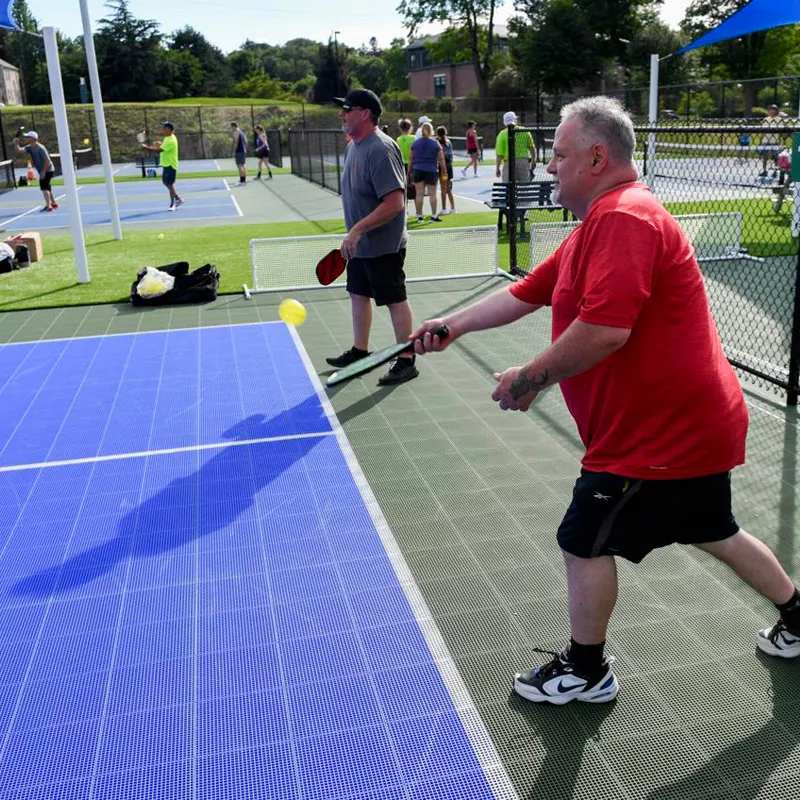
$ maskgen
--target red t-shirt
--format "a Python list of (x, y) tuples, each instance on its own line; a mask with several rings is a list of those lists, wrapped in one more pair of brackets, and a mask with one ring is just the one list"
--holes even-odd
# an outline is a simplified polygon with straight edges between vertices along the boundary
[(626, 328), (633, 332), (624, 346), (586, 372), (561, 382), (562, 392), (586, 448), (583, 464), (587, 470), (609, 472), (627, 477), (646, 479), (681, 479), (724, 472), (744, 462), (748, 415), (740, 384), (725, 357), (708, 304), (704, 283), (692, 246), (676, 221), (644, 185), (632, 182), (596, 198), (583, 221), (561, 246), (529, 275), (509, 288), (514, 296), (526, 303), (552, 305), (552, 337), (554, 342), (576, 318), (590, 324)]

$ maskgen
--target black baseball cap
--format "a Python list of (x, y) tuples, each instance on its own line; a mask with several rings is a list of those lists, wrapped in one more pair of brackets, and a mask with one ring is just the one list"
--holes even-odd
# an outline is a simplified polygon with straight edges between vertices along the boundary
[(175, 127), (173, 123), (169, 121), (163, 121), (162, 123), (162, 127), (165, 127), (171, 129), (169, 130), (174, 130)]
[(380, 117), (382, 113), (382, 107), (379, 99), (375, 93), (370, 90), (364, 89), (354, 89), (347, 94), (344, 98), (333, 98), (334, 102), (342, 107), (358, 107), (370, 110), (375, 117)]

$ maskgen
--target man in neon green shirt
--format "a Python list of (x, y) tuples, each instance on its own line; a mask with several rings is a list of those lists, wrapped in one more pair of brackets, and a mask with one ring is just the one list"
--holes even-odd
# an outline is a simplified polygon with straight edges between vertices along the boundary
[(175, 188), (175, 183), (178, 166), (178, 142), (174, 132), (174, 124), (165, 120), (162, 124), (162, 132), (163, 138), (161, 142), (157, 142), (153, 145), (142, 144), (144, 149), (160, 154), (159, 163), (162, 169), (162, 181), (169, 191), (170, 199), (169, 211), (174, 211), (183, 204), (183, 200), (179, 197)]
[[(536, 154), (532, 135), (527, 131), (517, 131), (515, 138), (515, 178), (517, 183), (531, 181), (531, 169), (535, 163)], [(503, 118), (504, 128), (498, 133), (495, 144), (496, 158), (496, 177), (501, 179), (505, 182), (509, 182), (508, 160), (509, 156), (508, 135), (507, 125), (518, 123), (518, 117), (514, 112), (508, 111)]]

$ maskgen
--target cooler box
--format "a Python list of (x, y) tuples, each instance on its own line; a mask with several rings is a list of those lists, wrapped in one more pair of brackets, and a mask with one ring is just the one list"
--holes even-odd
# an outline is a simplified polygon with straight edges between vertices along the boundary
[(41, 260), (43, 256), (41, 237), (38, 232), (25, 232), (20, 235), (10, 236), (5, 241), (11, 245), (15, 250), (18, 245), (24, 245), (28, 248), (31, 264)]

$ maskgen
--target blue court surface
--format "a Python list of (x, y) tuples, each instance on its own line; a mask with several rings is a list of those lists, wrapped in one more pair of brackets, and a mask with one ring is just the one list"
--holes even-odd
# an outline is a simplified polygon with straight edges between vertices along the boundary
[(274, 798), (278, 800), (443, 800), (515, 797), (488, 738), (295, 333), (281, 322), (4, 345), (0, 351), (0, 597), (0, 798), (27, 798)]
[[(147, 223), (154, 224), (182, 219), (200, 220), (215, 218), (237, 218), (243, 216), (235, 197), (222, 178), (214, 179), (198, 179), (181, 183), (178, 188), (185, 202), (176, 212), (168, 211), (168, 192), (159, 180), (115, 184), (121, 222), (126, 223)], [(34, 225), (37, 230), (70, 227), (70, 216), (63, 186), (54, 186), (54, 194), (61, 207), (52, 212), (42, 213), (42, 195), (35, 187), (20, 189), (5, 196), (6, 204), (0, 206), (0, 225), (10, 231), (30, 230)], [(83, 224), (88, 226), (110, 224), (111, 220), (105, 185), (101, 184), (80, 185), (78, 194)]]

